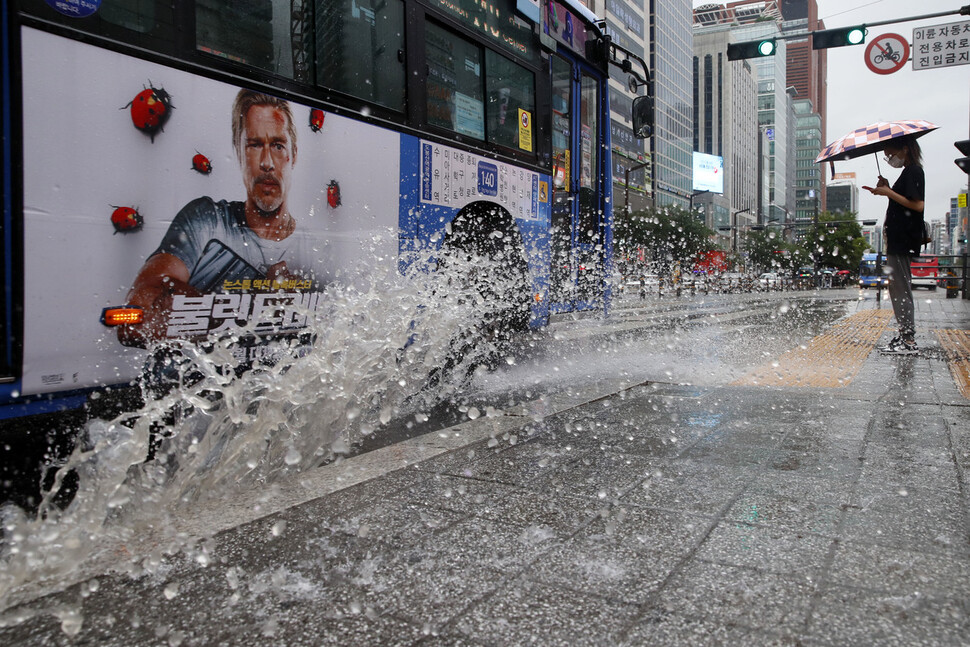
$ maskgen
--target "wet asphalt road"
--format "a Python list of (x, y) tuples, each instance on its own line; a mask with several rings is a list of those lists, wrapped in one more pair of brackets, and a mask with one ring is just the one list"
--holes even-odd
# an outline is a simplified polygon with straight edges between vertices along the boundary
[[(89, 563), (70, 586), (29, 587), (10, 596), (0, 621), (3, 644), (314, 645), (614, 645), (619, 644), (964, 645), (970, 630), (970, 526), (966, 470), (970, 467), (970, 395), (960, 392), (961, 358), (940, 331), (970, 335), (970, 302), (920, 292), (916, 300), (920, 357), (888, 358), (871, 349), (891, 334), (890, 320), (855, 290), (812, 295), (741, 295), (688, 304), (622, 302), (609, 320), (560, 321), (549, 327), (543, 345), (527, 345), (506, 370), (476, 379), (465, 403), (407, 431), (424, 433), (303, 474), (264, 492), (239, 492), (230, 505), (188, 511), (178, 524), (196, 542), (178, 556), (153, 555), (150, 536)], [(794, 378), (819, 372), (833, 359), (840, 370), (838, 387), (797, 386)], [(779, 387), (745, 381), (762, 364), (776, 369)], [(783, 351), (800, 348), (815, 351), (801, 360)], [(470, 406), (487, 414), (469, 419)]]

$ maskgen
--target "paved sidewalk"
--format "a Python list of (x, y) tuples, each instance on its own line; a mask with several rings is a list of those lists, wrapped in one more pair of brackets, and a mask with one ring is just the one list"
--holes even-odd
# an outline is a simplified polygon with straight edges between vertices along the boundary
[[(796, 375), (798, 361), (830, 366), (835, 356), (854, 369), (837, 374), (838, 386), (758, 382), (706, 387), (656, 383), (604, 383), (589, 391), (551, 396), (510, 411), (486, 413), (466, 423), (328, 466), (238, 503), (232, 510), (204, 510), (207, 528), (217, 516), (225, 530), (182, 556), (145, 562), (146, 573), (88, 578), (65, 592), (31, 601), (0, 615), (2, 644), (230, 645), (958, 645), (970, 642), (970, 403), (950, 369), (970, 358), (970, 301), (917, 294), (919, 357), (885, 357), (871, 348), (890, 336), (891, 319), (863, 311), (876, 303), (860, 300), (854, 331), (818, 341), (818, 353), (776, 361), (783, 375)], [(238, 525), (257, 504), (267, 517)], [(187, 513), (183, 531), (198, 531)], [(937, 330), (958, 331), (955, 340)]]

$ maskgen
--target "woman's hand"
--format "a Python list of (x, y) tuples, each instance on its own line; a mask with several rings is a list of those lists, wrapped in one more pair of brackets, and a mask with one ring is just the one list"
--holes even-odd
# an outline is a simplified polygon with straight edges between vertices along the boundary
[(891, 192), (888, 180), (880, 175), (878, 179), (876, 187), (863, 186), (862, 188), (875, 195), (888, 196)]

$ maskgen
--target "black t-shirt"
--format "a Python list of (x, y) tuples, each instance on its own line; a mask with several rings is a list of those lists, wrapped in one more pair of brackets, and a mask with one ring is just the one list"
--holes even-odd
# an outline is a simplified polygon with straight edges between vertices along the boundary
[[(914, 211), (907, 209), (890, 198), (885, 221), (885, 234), (888, 254), (918, 256), (922, 245), (924, 226), (924, 215), (922, 211)], [(905, 166), (897, 181), (892, 186), (893, 191), (912, 201), (925, 201), (925, 180), (924, 169), (917, 165)]]

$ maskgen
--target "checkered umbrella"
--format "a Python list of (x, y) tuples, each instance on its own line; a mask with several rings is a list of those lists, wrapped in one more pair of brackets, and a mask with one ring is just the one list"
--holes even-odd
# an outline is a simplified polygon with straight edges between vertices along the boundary
[(908, 121), (879, 122), (854, 130), (825, 147), (814, 161), (817, 163), (830, 161), (851, 159), (881, 151), (889, 140), (907, 136), (919, 137), (938, 128), (935, 124), (922, 120), (906, 120)]

